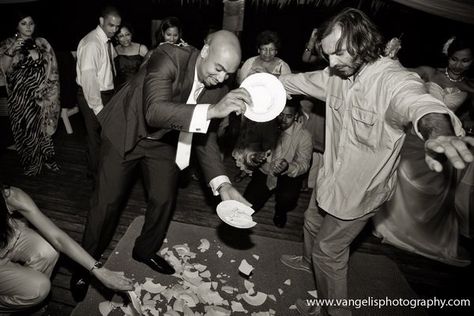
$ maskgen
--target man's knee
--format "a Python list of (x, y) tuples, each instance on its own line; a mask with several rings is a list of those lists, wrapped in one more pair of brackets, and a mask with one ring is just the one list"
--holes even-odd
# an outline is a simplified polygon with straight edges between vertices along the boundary
[(321, 266), (330, 267), (331, 270), (339, 270), (344, 269), (347, 265), (347, 260), (348, 256), (349, 248), (341, 247), (334, 243), (328, 241), (322, 240), (316, 240), (313, 249), (312, 256), (313, 262)]

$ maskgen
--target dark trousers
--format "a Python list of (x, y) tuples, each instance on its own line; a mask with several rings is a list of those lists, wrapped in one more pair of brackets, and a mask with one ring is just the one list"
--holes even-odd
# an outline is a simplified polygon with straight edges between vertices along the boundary
[[(78, 105), (83, 117), (86, 129), (87, 145), (87, 161), (88, 171), (89, 175), (94, 176), (97, 174), (98, 161), (99, 157), (99, 153), (101, 141), (101, 129), (100, 124), (97, 119), (93, 111), (89, 106), (84, 96), (83, 91), (81, 87), (79, 87), (77, 95), (77, 101)], [(113, 95), (113, 89), (108, 91), (102, 91), (101, 96), (102, 102), (104, 106), (106, 105)]]
[(258, 170), (253, 172), (252, 177), (244, 193), (244, 197), (252, 204), (252, 208), (256, 211), (260, 210), (271, 196), (275, 192), (275, 215), (287, 213), (296, 207), (303, 180), (302, 175), (294, 178), (283, 175), (278, 177), (276, 189), (272, 190), (269, 190), (266, 184), (267, 179), (267, 175)]
[(112, 239), (122, 210), (137, 171), (141, 169), (144, 185), (148, 198), (144, 224), (140, 236), (135, 240), (134, 253), (141, 257), (149, 257), (160, 249), (172, 217), (175, 205), (177, 190), (177, 182), (179, 170), (175, 163), (176, 146), (161, 141), (141, 140), (134, 149), (123, 158), (112, 145), (108, 139), (103, 137), (100, 154), (99, 172), (94, 193), (91, 202), (92, 206), (89, 212), (83, 240), (83, 246), (94, 258), (99, 259)]

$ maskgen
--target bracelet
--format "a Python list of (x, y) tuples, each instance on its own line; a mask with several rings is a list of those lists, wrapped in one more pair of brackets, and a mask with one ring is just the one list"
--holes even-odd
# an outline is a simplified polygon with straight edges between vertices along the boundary
[(89, 272), (92, 273), (94, 269), (98, 268), (96, 269), (98, 269), (102, 267), (103, 265), (100, 261), (96, 261), (92, 267), (90, 268)]
[(14, 57), (14, 54), (9, 54), (7, 50), (4, 52), (4, 55), (8, 56), (12, 58)]

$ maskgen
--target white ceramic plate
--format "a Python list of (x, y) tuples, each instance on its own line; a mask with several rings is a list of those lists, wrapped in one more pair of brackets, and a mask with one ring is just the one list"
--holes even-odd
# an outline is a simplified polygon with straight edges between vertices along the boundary
[(138, 316), (139, 315), (144, 315), (143, 310), (142, 312), (141, 304), (140, 300), (137, 295), (134, 291), (127, 291), (127, 293), (129, 297), (132, 304), (132, 308), (131, 309), (133, 314)]
[(231, 226), (244, 229), (254, 227), (257, 223), (253, 221), (252, 216), (251, 216), (254, 212), (254, 210), (248, 206), (238, 201), (234, 200), (226, 200), (219, 203), (216, 210), (219, 217), (222, 221)]
[(273, 75), (266, 73), (257, 73), (249, 76), (242, 82), (240, 86), (246, 89), (250, 93), (253, 104), (252, 105), (248, 105), (244, 114), (246, 117), (253, 121), (260, 122), (266, 122), (272, 120), (280, 114), (284, 108), (286, 101), (286, 92), (281, 82)]

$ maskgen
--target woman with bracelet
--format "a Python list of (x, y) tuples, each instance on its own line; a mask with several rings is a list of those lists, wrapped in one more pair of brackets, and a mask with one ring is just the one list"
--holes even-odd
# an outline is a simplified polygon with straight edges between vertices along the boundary
[(9, 117), (17, 151), (25, 174), (31, 176), (39, 174), (44, 166), (54, 171), (58, 171), (53, 144), (51, 137), (55, 132), (60, 111), (59, 96), (59, 81), (56, 57), (50, 44), (42, 37), (33, 37), (35, 29), (35, 23), (31, 15), (20, 13), (17, 18), (16, 32), (14, 36), (6, 39), (0, 44), (0, 68), (6, 78), (6, 82)]
[(318, 59), (317, 55), (315, 52), (315, 46), (317, 38), (317, 28), (314, 28), (311, 34), (309, 41), (308, 41), (305, 49), (302, 56), (302, 61), (305, 63), (313, 63), (317, 61)]
[[(86, 269), (107, 287), (114, 290), (124, 291), (133, 289), (132, 281), (123, 275), (123, 272), (114, 272), (102, 267), (77, 243), (41, 212), (29, 195), (19, 188), (0, 185), (2, 196), (0, 200), (0, 313), (9, 313), (22, 310), (29, 310), (40, 303), (47, 297), (50, 290), (50, 278), (59, 255), (57, 251), (62, 252)], [(28, 228), (29, 223), (36, 229)], [(25, 218), (28, 224), (23, 221)]]

